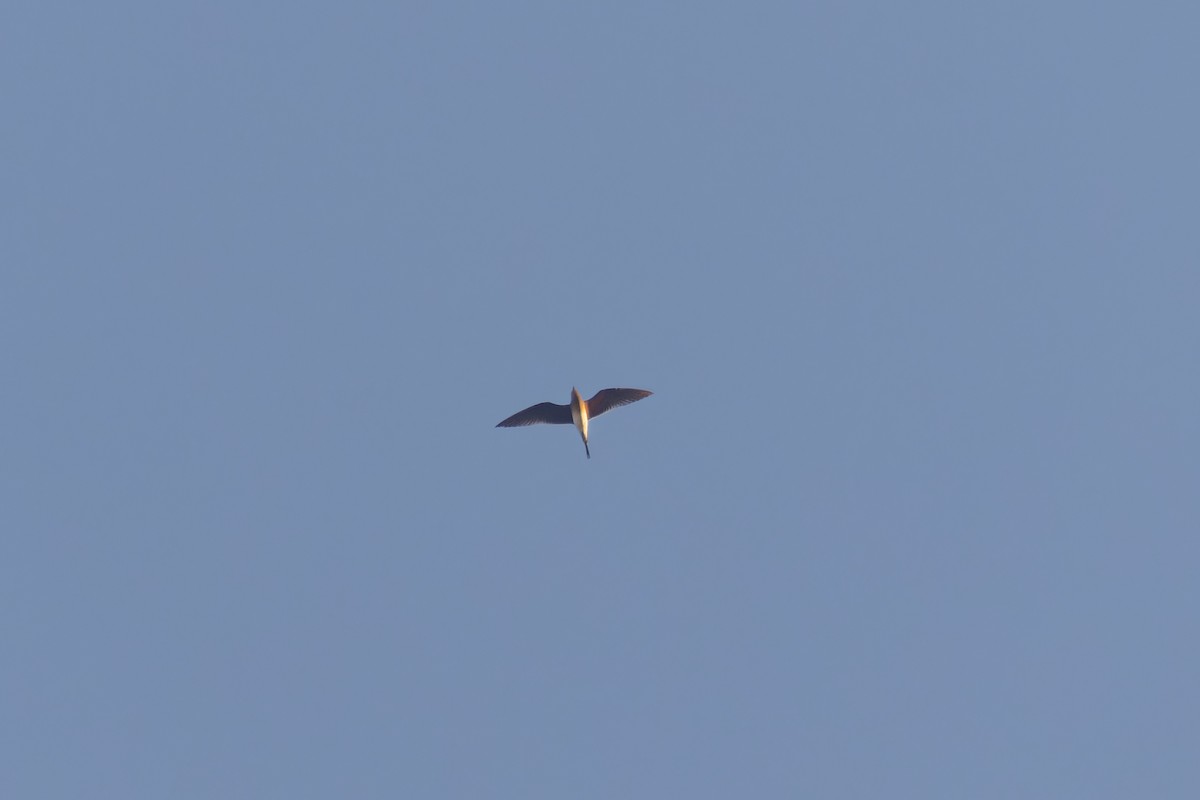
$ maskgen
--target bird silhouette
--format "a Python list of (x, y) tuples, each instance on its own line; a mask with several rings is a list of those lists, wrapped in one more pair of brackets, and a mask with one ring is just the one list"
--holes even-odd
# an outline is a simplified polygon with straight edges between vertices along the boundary
[(647, 390), (626, 388), (611, 388), (600, 390), (590, 400), (584, 400), (573, 386), (570, 404), (564, 405), (548, 402), (540, 403), (518, 412), (498, 423), (496, 427), (518, 427), (536, 424), (574, 424), (581, 434), (587, 456), (590, 460), (590, 449), (588, 445), (588, 424), (589, 420), (617, 407), (629, 404), (649, 396), (653, 393)]

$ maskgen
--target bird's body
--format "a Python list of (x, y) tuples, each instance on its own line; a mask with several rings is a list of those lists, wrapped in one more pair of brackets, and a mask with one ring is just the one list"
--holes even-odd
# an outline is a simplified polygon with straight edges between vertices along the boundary
[(570, 407), (573, 423), (582, 436), (587, 456), (590, 460), (590, 450), (588, 446), (588, 423), (589, 419), (588, 410), (588, 403), (582, 399), (575, 388), (573, 387)]
[(599, 391), (589, 400), (584, 400), (573, 387), (570, 405), (562, 405), (546, 402), (535, 405), (521, 411), (500, 422), (496, 427), (514, 427), (535, 424), (574, 424), (582, 437), (587, 456), (590, 460), (590, 449), (588, 445), (588, 426), (589, 420), (613, 408), (628, 404), (649, 396), (653, 393), (642, 389), (612, 388)]

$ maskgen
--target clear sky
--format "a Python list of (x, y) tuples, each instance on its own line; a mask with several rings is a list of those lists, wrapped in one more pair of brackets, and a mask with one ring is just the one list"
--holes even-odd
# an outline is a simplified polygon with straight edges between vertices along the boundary
[[(1200, 309), (1200, 13), (1194, 3), (1015, 2), (621, 3), (14, 2), (0, 12), (0, 627), (0, 795), (7, 798), (1194, 798), (1200, 796)], [(593, 422), (590, 461), (569, 427), (494, 429), (502, 418), (538, 401), (567, 402), (571, 388), (644, 387), (656, 394)]]

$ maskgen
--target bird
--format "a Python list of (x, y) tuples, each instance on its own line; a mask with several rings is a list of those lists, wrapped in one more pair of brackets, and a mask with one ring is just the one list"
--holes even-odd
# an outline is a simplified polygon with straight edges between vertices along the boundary
[(552, 424), (574, 424), (581, 434), (588, 460), (590, 458), (590, 449), (588, 445), (588, 421), (614, 408), (635, 402), (653, 394), (649, 390), (626, 388), (609, 388), (598, 391), (591, 399), (585, 401), (573, 386), (569, 405), (562, 405), (550, 402), (539, 403), (514, 414), (497, 424), (496, 427), (518, 427), (541, 423)]

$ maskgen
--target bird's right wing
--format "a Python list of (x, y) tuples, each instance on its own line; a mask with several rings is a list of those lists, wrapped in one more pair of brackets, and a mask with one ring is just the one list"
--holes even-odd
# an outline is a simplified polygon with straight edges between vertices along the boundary
[(550, 402), (543, 402), (523, 410), (498, 423), (496, 427), (516, 427), (542, 423), (549, 424), (572, 424), (573, 422), (570, 406), (557, 404)]

